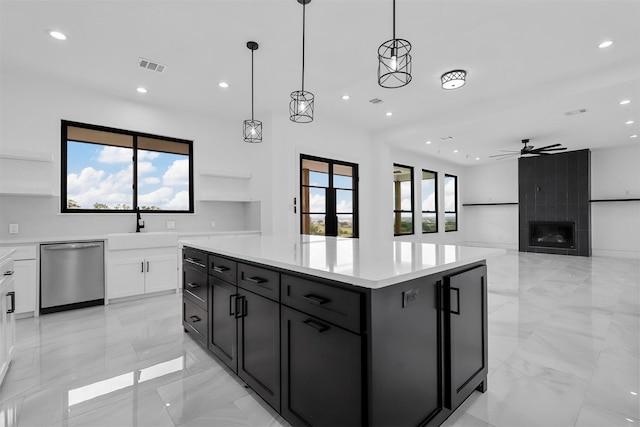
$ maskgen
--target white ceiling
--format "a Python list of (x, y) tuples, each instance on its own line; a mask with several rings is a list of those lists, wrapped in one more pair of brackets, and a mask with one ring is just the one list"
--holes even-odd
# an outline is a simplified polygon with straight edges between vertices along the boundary
[[(497, 161), (486, 158), (503, 150), (520, 150), (520, 139), (529, 138), (535, 147), (559, 142), (571, 150), (638, 144), (630, 135), (640, 133), (640, 1), (450, 0), (397, 0), (397, 36), (413, 43), (413, 82), (401, 89), (379, 88), (376, 79), (378, 45), (392, 37), (392, 0), (313, 0), (307, 7), (305, 89), (316, 94), (315, 121), (340, 120), (377, 135), (397, 146), (467, 165)], [(121, 1), (108, 0), (18, 1), (1, 0), (1, 68), (39, 70), (44, 75), (152, 105), (168, 106), (240, 122), (250, 117), (250, 53), (245, 44), (252, 39), (261, 45), (255, 53), (255, 119), (269, 111), (288, 116), (289, 93), (301, 87), (302, 6), (295, 0)], [(459, 67), (468, 71), (468, 85), (448, 92), (440, 87), (440, 74)], [(138, 56), (166, 64), (167, 70), (161, 74), (137, 67)], [(66, 42), (53, 41), (44, 30), (57, 28), (69, 35)], [(589, 110), (585, 114), (566, 117), (563, 113), (582, 108)], [(605, 50), (597, 47), (605, 39), (615, 43)], [(150, 91), (143, 96), (134, 89), (142, 85)], [(373, 106), (368, 100), (380, 97), (384, 102)], [(216, 83), (223, 80), (231, 86), (221, 90)], [(621, 99), (632, 99), (631, 105), (619, 106)], [(345, 92), (352, 97), (347, 102), (340, 99)], [(631, 126), (623, 123), (631, 118), (637, 122)], [(444, 136), (456, 137), (443, 143)]]

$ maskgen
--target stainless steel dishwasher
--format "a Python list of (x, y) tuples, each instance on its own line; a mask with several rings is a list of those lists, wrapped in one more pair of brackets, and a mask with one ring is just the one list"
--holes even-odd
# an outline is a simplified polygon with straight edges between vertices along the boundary
[(47, 244), (42, 244), (40, 248), (40, 313), (45, 314), (60, 311), (96, 305), (104, 305), (105, 291), (104, 256), (104, 241), (91, 241), (89, 242), (82, 242)]

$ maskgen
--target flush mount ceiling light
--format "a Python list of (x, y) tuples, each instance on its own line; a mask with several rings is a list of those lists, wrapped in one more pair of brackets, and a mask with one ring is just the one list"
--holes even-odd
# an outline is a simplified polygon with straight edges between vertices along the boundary
[(244, 141), (251, 143), (262, 143), (262, 122), (260, 121), (254, 120), (254, 68), (253, 63), (254, 51), (258, 49), (259, 45), (255, 41), (247, 42), (247, 48), (251, 50), (251, 120), (246, 120), (243, 122), (244, 134)]
[(47, 29), (46, 32), (50, 36), (55, 39), (58, 40), (62, 41), (67, 40), (67, 36), (63, 33), (57, 30), (49, 29)]
[(613, 41), (608, 40), (603, 42), (598, 45), (599, 48), (605, 48), (610, 47), (613, 43)]
[(139, 87), (135, 90), (137, 90), (137, 92), (144, 94), (148, 92), (149, 91), (145, 88), (143, 87)]
[(310, 0), (297, 0), (303, 7), (303, 20), (302, 43), (302, 81), (301, 90), (292, 92), (289, 106), (290, 120), (296, 123), (308, 123), (313, 121), (314, 109), (314, 95), (310, 92), (304, 90), (304, 69), (305, 47), (305, 17), (306, 5), (312, 1)]
[(466, 70), (453, 70), (445, 73), (441, 76), (441, 80), (442, 88), (447, 90), (456, 89), (461, 87), (465, 85), (466, 81)]
[(411, 49), (411, 44), (407, 40), (396, 38), (395, 11), (395, 0), (393, 0), (393, 38), (381, 44), (378, 50), (378, 82), (381, 87), (388, 88), (397, 88), (405, 86), (412, 80), (411, 69), (412, 66), (410, 53)]

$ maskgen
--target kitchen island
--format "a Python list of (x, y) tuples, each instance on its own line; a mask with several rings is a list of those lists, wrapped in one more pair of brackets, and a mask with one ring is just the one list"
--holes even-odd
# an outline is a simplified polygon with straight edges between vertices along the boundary
[(274, 236), (183, 240), (183, 323), (185, 331), (222, 361), (292, 425), (439, 425), (475, 390), (485, 391), (487, 387), (487, 285), (486, 258), (499, 254), (504, 250), (447, 245), (310, 236), (284, 237)]

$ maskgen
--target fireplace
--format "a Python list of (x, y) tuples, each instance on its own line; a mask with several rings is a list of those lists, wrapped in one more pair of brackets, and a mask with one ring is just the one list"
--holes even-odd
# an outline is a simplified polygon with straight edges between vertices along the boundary
[(575, 249), (575, 222), (534, 221), (529, 221), (529, 246), (534, 247), (544, 247), (570, 249)]

